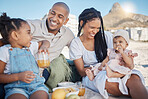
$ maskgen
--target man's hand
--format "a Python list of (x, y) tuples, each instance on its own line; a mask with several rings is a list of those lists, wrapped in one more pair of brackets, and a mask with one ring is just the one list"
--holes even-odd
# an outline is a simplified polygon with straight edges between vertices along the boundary
[(44, 46), (41, 46), (39, 50), (38, 51), (39, 53), (44, 52), (49, 54), (48, 48)]

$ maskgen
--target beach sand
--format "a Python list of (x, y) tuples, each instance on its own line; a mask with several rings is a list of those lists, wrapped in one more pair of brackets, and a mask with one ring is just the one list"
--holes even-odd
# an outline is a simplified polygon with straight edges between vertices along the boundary
[(129, 49), (130, 49), (134, 52), (138, 53), (138, 56), (134, 58), (135, 69), (139, 70), (143, 75), (145, 80), (145, 85), (148, 86), (148, 42), (143, 42), (133, 41), (131, 40), (129, 44), (128, 50)]

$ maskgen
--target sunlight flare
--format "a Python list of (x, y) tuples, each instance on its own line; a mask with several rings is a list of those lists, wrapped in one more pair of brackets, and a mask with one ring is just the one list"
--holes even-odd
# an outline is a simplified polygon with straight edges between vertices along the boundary
[(129, 2), (127, 2), (122, 5), (122, 6), (125, 12), (131, 13), (135, 13), (136, 9), (134, 4)]

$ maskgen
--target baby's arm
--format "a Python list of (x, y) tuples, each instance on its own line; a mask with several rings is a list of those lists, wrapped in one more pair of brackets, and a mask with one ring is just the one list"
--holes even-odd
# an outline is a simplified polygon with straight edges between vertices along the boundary
[(50, 46), (50, 42), (46, 40), (41, 41), (37, 42), (39, 43), (39, 54), (41, 52), (45, 52), (49, 53), (48, 49)]
[(19, 80), (27, 83), (31, 83), (31, 81), (33, 81), (35, 77), (35, 76), (32, 71), (27, 71), (19, 73), (9, 74), (4, 74), (4, 69), (6, 65), (6, 63), (0, 60), (0, 83), (10, 83), (15, 81), (19, 81)]
[(124, 52), (122, 47), (120, 45), (117, 50), (121, 53), (123, 60), (125, 63), (125, 67), (126, 65), (129, 69), (133, 69), (134, 67), (133, 58), (128, 55), (125, 53)]
[(127, 68), (133, 69), (134, 67), (133, 58), (128, 56), (127, 54), (123, 53), (121, 54), (123, 58), (124, 63), (125, 61), (125, 66), (129, 67)]

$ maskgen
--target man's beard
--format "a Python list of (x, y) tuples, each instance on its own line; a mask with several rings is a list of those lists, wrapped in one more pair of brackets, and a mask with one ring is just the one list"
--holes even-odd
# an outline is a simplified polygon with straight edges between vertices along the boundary
[(48, 28), (48, 31), (57, 31), (57, 29), (52, 29)]

